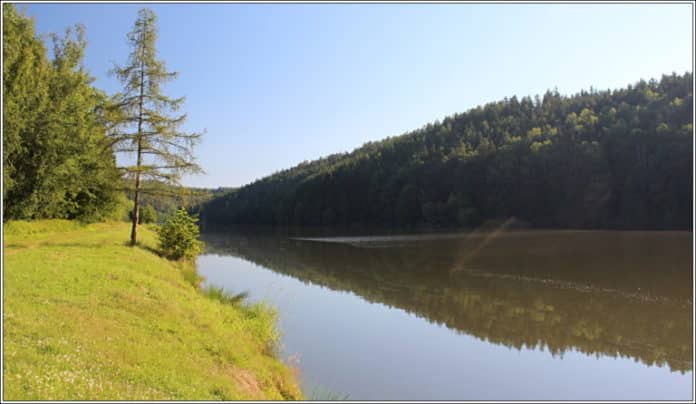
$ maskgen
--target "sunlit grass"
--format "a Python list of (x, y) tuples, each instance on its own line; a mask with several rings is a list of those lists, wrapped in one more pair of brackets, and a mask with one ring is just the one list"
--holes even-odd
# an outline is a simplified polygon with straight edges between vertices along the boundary
[(105, 223), (86, 225), (65, 221), (42, 221), (38, 222), (12, 222), (4, 225), (4, 307), (3, 398), (7, 400), (91, 400), (156, 399), (160, 400), (267, 399), (302, 398), (290, 370), (277, 359), (274, 348), (277, 344), (276, 314), (263, 306), (239, 304), (244, 297), (215, 292), (212, 300), (195, 287), (201, 282), (192, 264), (171, 262), (152, 252), (156, 246), (155, 234), (145, 226), (140, 232), (141, 246), (129, 247), (123, 243), (129, 236), (128, 223)]
[(224, 304), (235, 305), (239, 304), (248, 297), (248, 292), (243, 292), (235, 294), (232, 294), (224, 290), (223, 288), (211, 285), (203, 289), (203, 294), (211, 299), (216, 300)]

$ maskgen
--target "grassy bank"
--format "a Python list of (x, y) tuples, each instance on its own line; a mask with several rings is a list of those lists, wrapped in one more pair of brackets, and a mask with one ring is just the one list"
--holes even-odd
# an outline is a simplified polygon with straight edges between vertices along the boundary
[(132, 248), (125, 244), (130, 230), (126, 223), (105, 223), (82, 225), (73, 222), (52, 220), (33, 222), (11, 222), (4, 226), (3, 398), (7, 400), (174, 399), (299, 399), (301, 395), (293, 373), (275, 357), (276, 337), (274, 313), (265, 307), (223, 303), (199, 292), (184, 277), (193, 271), (192, 264), (173, 263), (152, 252), (156, 244), (154, 232), (145, 228), (140, 231), (143, 246)]

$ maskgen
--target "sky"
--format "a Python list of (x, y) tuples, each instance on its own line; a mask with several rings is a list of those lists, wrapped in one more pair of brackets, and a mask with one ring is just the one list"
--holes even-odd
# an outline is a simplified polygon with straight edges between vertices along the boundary
[(535, 95), (556, 87), (561, 94), (572, 94), (584, 89), (613, 89), (666, 74), (692, 71), (692, 4), (220, 4), (33, 4), (17, 5), (35, 19), (37, 33), (61, 32), (75, 23), (85, 24), (88, 43), (85, 59), (87, 69), (96, 79), (94, 85), (112, 95), (120, 89), (118, 81), (107, 73), (114, 63), (125, 64), (129, 51), (125, 40), (141, 7), (154, 9), (159, 22), (158, 54), (170, 70), (181, 73), (177, 80), (164, 86), (165, 95), (187, 97), (183, 110), (189, 115), (183, 130), (207, 132), (194, 152), (206, 174), (184, 177), (183, 184), (196, 187), (241, 186), (285, 168), (334, 153), (347, 152), (367, 142), (399, 135), (445, 117), (505, 97)]

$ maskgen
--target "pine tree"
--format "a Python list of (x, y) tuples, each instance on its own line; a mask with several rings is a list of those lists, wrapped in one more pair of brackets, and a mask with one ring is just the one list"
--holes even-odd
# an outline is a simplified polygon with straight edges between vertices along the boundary
[(163, 61), (157, 59), (155, 44), (157, 37), (156, 15), (150, 9), (140, 9), (133, 29), (127, 36), (131, 51), (127, 65), (114, 67), (112, 71), (123, 84), (123, 92), (115, 95), (108, 116), (114, 127), (110, 134), (116, 153), (127, 153), (135, 158), (135, 164), (120, 167), (132, 188), (134, 200), (130, 241), (133, 246), (137, 241), (137, 227), (139, 220), (139, 207), (141, 193), (151, 191), (143, 187), (143, 180), (154, 180), (172, 185), (178, 185), (182, 174), (188, 172), (201, 172), (191, 151), (200, 138), (201, 133), (186, 133), (179, 130), (186, 118), (185, 114), (173, 116), (168, 115), (179, 110), (184, 101), (184, 97), (173, 99), (162, 94), (161, 89), (162, 84), (175, 78), (178, 73), (168, 72)]

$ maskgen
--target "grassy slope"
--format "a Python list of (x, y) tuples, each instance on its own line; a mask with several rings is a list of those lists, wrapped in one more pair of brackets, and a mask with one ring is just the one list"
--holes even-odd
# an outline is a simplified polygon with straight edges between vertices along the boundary
[(124, 245), (130, 231), (126, 223), (104, 223), (85, 226), (65, 221), (10, 222), (4, 226), (4, 307), (3, 398), (8, 400), (25, 399), (257, 399), (302, 398), (291, 370), (274, 357), (275, 343), (274, 314), (266, 308), (224, 305), (203, 296), (184, 280), (181, 271), (192, 270), (191, 264), (176, 264), (159, 257), (148, 249), (155, 246), (155, 235), (145, 227), (141, 231), (142, 247), (131, 248)]

